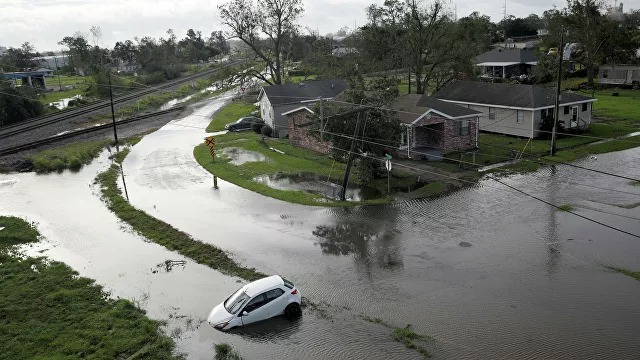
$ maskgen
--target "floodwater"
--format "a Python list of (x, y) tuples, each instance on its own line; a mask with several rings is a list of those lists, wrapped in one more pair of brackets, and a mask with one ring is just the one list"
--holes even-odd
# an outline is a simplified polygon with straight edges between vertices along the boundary
[(234, 165), (241, 165), (245, 163), (252, 162), (257, 162), (266, 161), (266, 157), (262, 154), (258, 152), (246, 150), (241, 148), (233, 147), (227, 147), (222, 150), (222, 152), (225, 156), (230, 159), (230, 163)]
[[(508, 189), (488, 178), (474, 186), (434, 200), (414, 200), (387, 206), (340, 208), (305, 207), (271, 199), (219, 180), (219, 189), (214, 191), (211, 175), (199, 167), (192, 155), (193, 146), (203, 141), (203, 130), (212, 112), (222, 105), (223, 100), (210, 102), (184, 119), (175, 120), (135, 145), (123, 165), (131, 204), (197, 238), (230, 251), (237, 261), (267, 273), (279, 273), (294, 281), (306, 297), (324, 310), (306, 310), (302, 319), (292, 322), (279, 318), (229, 333), (219, 333), (203, 322), (211, 308), (239, 286), (236, 280), (193, 262), (137, 236), (104, 207), (91, 180), (110, 164), (105, 155), (78, 173), (0, 175), (0, 214), (17, 214), (37, 222), (47, 241), (45, 255), (65, 262), (119, 296), (137, 300), (153, 318), (169, 320), (168, 331), (178, 339), (179, 349), (194, 359), (211, 359), (213, 343), (228, 342), (247, 359), (279, 358), (296, 359), (360, 358), (365, 359), (421, 358), (418, 354), (391, 340), (388, 328), (363, 321), (359, 315), (378, 317), (395, 326), (413, 325), (415, 331), (433, 337), (425, 346), (438, 358), (475, 359), (553, 358), (636, 359), (640, 357), (640, 282), (605, 269), (604, 264), (640, 270), (640, 240), (557, 210)], [(623, 179), (563, 166), (501, 180), (552, 203), (572, 205), (577, 213), (632, 233), (640, 233), (640, 188)], [(640, 177), (640, 147), (581, 161), (580, 165), (636, 178)], [(187, 261), (165, 272), (166, 260)]]
[(67, 98), (65, 98), (55, 102), (49, 103), (50, 106), (54, 106), (59, 109), (64, 109), (67, 107), (68, 107), (70, 101), (72, 100), (81, 99), (82, 97), (82, 95), (75, 95), (75, 96)]
[[(311, 173), (299, 173), (297, 174), (282, 174), (262, 175), (254, 178), (253, 180), (263, 184), (271, 188), (282, 190), (296, 190), (319, 194), (331, 199), (339, 199), (341, 194), (341, 186), (323, 179), (318, 175)], [(348, 201), (361, 201), (371, 199), (378, 198), (382, 195), (376, 189), (368, 187), (357, 187), (347, 187), (345, 198)]]

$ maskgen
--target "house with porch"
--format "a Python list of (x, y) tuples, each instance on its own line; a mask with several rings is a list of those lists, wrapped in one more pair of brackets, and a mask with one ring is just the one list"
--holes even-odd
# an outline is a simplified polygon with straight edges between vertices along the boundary
[[(540, 126), (543, 120), (554, 116), (554, 110), (556, 95), (555, 89), (540, 86), (502, 83), (491, 83), (475, 81), (457, 81), (436, 92), (433, 96), (446, 102), (466, 107), (481, 113), (478, 130), (528, 138), (535, 138), (541, 135)], [(560, 95), (559, 120), (565, 129), (584, 130), (590, 125), (592, 114), (592, 104), (597, 99), (570, 92), (565, 92)]]
[(397, 98), (390, 108), (397, 111), (398, 117), (404, 128), (399, 155), (405, 155), (409, 157), (419, 157), (429, 159), (439, 160), (442, 153), (456, 151), (475, 150), (478, 146), (478, 125), (480, 112), (466, 107), (450, 103), (423, 94), (407, 94)]
[(318, 80), (303, 82), (268, 86), (264, 86), (259, 93), (258, 99), (260, 106), (260, 114), (265, 123), (273, 128), (273, 136), (283, 138), (288, 136), (288, 118), (283, 114), (304, 105), (309, 108), (313, 107), (315, 103), (321, 99), (328, 100), (332, 99), (341, 94), (347, 88), (347, 84), (346, 80), (337, 79), (333, 80)]
[(528, 76), (531, 72), (532, 68), (538, 64), (538, 58), (533, 48), (499, 48), (487, 52), (477, 56), (474, 63), (482, 69), (482, 76), (493, 78), (508, 78), (517, 77), (523, 75)]

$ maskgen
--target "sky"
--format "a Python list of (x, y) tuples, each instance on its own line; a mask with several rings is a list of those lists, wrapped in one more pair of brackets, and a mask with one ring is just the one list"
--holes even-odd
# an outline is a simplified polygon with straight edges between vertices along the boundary
[[(91, 25), (99, 26), (102, 31), (101, 46), (112, 48), (115, 42), (144, 36), (159, 37), (165, 36), (167, 29), (173, 29), (178, 38), (183, 38), (189, 28), (202, 31), (203, 35), (207, 35), (216, 30), (225, 30), (218, 14), (217, 6), (229, 0), (0, 0), (0, 46), (9, 47), (17, 47), (26, 42), (32, 43), (38, 51), (56, 51), (62, 49), (57, 43), (64, 37), (79, 31), (88, 35)], [(381, 5), (384, 0), (303, 0), (305, 12), (299, 23), (303, 29), (308, 28), (318, 31), (322, 34), (332, 33), (345, 26), (352, 28), (363, 25), (366, 21), (366, 7), (373, 3)], [(491, 16), (493, 21), (498, 21), (502, 18), (504, 9), (504, 0), (444, 0), (449, 2), (451, 7), (457, 9), (458, 17), (463, 17), (475, 11)], [(539, 14), (555, 5), (561, 8), (565, 6), (567, 0), (507, 0), (507, 14), (523, 17), (533, 13)], [(640, 0), (626, 0), (625, 11), (640, 8)]]

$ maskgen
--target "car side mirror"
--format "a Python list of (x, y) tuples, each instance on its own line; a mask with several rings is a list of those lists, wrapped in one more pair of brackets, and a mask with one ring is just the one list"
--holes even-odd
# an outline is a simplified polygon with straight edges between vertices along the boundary
[(241, 316), (247, 316), (248, 314), (248, 312), (247, 311), (243, 311), (241, 314)]

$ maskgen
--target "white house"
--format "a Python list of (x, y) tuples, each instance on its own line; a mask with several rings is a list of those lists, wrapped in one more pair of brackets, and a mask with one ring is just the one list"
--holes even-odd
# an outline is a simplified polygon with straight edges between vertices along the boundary
[(272, 127), (274, 131), (274, 136), (282, 137), (286, 137), (288, 132), (288, 118), (283, 114), (299, 107), (303, 104), (308, 107), (310, 107), (321, 98), (324, 99), (331, 99), (339, 95), (347, 88), (347, 84), (345, 80), (335, 79), (337, 80), (317, 80), (305, 82), (267, 86), (264, 86), (259, 93), (258, 100), (260, 104), (260, 114), (265, 123)]
[[(540, 86), (502, 83), (492, 83), (469, 81), (457, 81), (434, 94), (435, 97), (444, 101), (462, 105), (482, 113), (480, 117), (480, 130), (522, 137), (533, 138), (541, 136), (540, 127), (543, 119), (547, 117), (553, 117), (556, 93), (554, 89)], [(561, 94), (560, 101), (560, 113), (559, 120), (566, 129), (586, 129), (591, 123), (592, 104), (596, 99), (574, 93), (566, 92)]]

